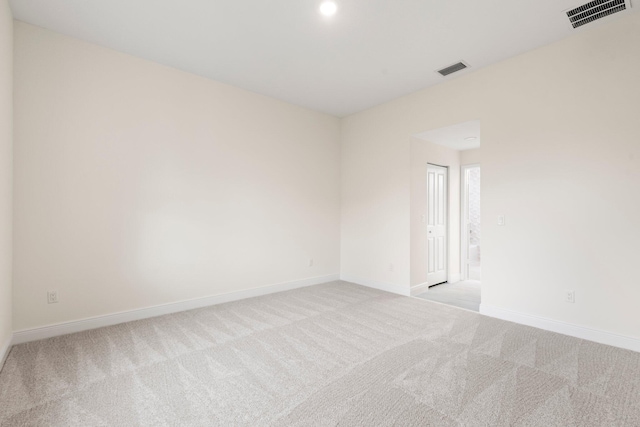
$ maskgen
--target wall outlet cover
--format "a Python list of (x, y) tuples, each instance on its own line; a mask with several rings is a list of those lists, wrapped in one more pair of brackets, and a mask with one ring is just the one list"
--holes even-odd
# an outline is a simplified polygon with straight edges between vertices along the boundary
[(567, 290), (565, 296), (565, 301), (568, 303), (575, 303), (575, 291), (571, 290)]
[(48, 304), (57, 303), (58, 303), (58, 296), (57, 291), (53, 290), (55, 291), (48, 291), (47, 294), (47, 300)]

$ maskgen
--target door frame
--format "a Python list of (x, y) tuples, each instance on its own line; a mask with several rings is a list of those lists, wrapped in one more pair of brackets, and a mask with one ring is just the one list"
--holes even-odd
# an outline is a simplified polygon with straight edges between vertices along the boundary
[(467, 170), (482, 167), (478, 162), (473, 164), (461, 165), (461, 175), (460, 179), (461, 185), (461, 203), (460, 228), (461, 232), (460, 234), (461, 240), (460, 244), (461, 252), (461, 280), (469, 280), (469, 266), (468, 261), (469, 257), (468, 252), (469, 248), (468, 241), (468, 236), (469, 232), (468, 227), (467, 220), (469, 208), (468, 197), (468, 193)]
[[(450, 229), (451, 225), (450, 208), (450, 167), (447, 165), (443, 165), (427, 162), (427, 171), (429, 166), (433, 166), (446, 169), (446, 178), (445, 195), (446, 199), (445, 208), (445, 216), (447, 223), (445, 230), (445, 239), (446, 251), (445, 249), (446, 259), (445, 265), (446, 273), (446, 283), (451, 282), (451, 274), (449, 266), (450, 262)], [(432, 285), (428, 285), (428, 280), (424, 283), (427, 284), (427, 288), (437, 286), (437, 284)], [(428, 233), (425, 233), (425, 239), (428, 239)], [(429, 256), (428, 251), (428, 241), (427, 244), (427, 257)], [(427, 194), (427, 210), (428, 208), (428, 192)], [(428, 173), (425, 178), (428, 180)]]

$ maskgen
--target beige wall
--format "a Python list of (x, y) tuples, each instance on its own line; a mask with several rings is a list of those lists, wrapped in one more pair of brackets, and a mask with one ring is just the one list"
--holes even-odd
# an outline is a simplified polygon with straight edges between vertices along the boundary
[(471, 150), (460, 151), (460, 162), (461, 166), (468, 165), (477, 164), (481, 164), (481, 157), (482, 149), (473, 149)]
[(13, 17), (7, 0), (0, 0), (0, 352), (11, 338), (12, 328), (12, 174), (13, 104), (12, 100), (13, 86), (12, 80), (13, 72)]
[[(15, 265), (14, 326), (16, 330), (211, 295), (339, 273), (339, 119), (328, 116), (17, 22), (15, 26)], [(58, 289), (60, 303), (47, 305), (45, 292)]]
[[(482, 304), (640, 338), (640, 317), (637, 312), (640, 290), (633, 268), (640, 256), (640, 122), (638, 118), (640, 58), (640, 14), (633, 14), (577, 32), (573, 37), (344, 119), (342, 125), (342, 274), (404, 287), (410, 284), (411, 165), (409, 136), (425, 130), (480, 119), (482, 124), (482, 146), (476, 154), (482, 165), (483, 278)], [(564, 290), (576, 290), (576, 304), (564, 303)], [(506, 228), (495, 225), (499, 214), (506, 215)], [(383, 269), (392, 261), (399, 266), (394, 273)]]
[(427, 167), (429, 163), (448, 167), (448, 190), (449, 212), (448, 235), (448, 264), (449, 281), (454, 282), (459, 280), (461, 270), (460, 265), (460, 199), (460, 158), (462, 152), (454, 150), (429, 142), (413, 138), (411, 142), (411, 231), (410, 237), (411, 247), (411, 263), (410, 268), (411, 286), (424, 285), (427, 281), (428, 261), (427, 240), (427, 224), (422, 222), (422, 215), (427, 215)]

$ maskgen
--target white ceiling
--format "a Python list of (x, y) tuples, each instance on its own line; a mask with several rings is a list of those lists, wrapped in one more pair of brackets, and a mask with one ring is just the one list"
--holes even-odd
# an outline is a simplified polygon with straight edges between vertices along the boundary
[(11, 0), (12, 8), (16, 19), (233, 85), (337, 116), (348, 115), (446, 80), (434, 71), (463, 59), (472, 66), (457, 76), (563, 38), (601, 23), (597, 22), (573, 31), (562, 11), (589, 2), (581, 0), (337, 0), (339, 11), (331, 19), (318, 14), (319, 0)]
[(479, 148), (481, 144), (481, 125), (479, 120), (476, 120), (453, 125), (428, 131), (416, 135), (414, 137), (431, 142), (456, 150), (460, 151)]

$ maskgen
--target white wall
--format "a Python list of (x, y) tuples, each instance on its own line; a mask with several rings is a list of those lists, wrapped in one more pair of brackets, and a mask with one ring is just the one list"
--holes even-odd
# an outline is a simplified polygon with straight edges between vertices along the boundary
[[(483, 305), (504, 308), (640, 339), (640, 317), (637, 312), (640, 290), (634, 267), (640, 257), (640, 122), (637, 115), (640, 96), (640, 14), (633, 14), (579, 31), (568, 39), (519, 56), (344, 119), (342, 125), (342, 273), (406, 288), (410, 284), (411, 165), (409, 136), (422, 131), (480, 118), (482, 125), (482, 146), (476, 154), (482, 165), (483, 275)], [(572, 305), (564, 302), (564, 290), (575, 289), (577, 302)], [(507, 227), (496, 226), (497, 215), (506, 214)], [(385, 270), (390, 261), (399, 266), (394, 273)]]
[[(339, 119), (328, 116), (17, 22), (15, 26), (15, 255), (14, 330), (18, 330), (160, 304), (339, 273)], [(46, 290), (58, 290), (60, 303), (47, 305)]]
[(460, 215), (461, 211), (460, 202), (460, 192), (461, 188), (460, 177), (460, 160), (461, 152), (429, 142), (413, 138), (411, 145), (411, 231), (410, 239), (411, 245), (411, 286), (424, 285), (427, 281), (428, 265), (427, 224), (422, 222), (421, 217), (427, 214), (427, 167), (429, 163), (448, 167), (448, 198), (449, 204), (448, 227), (448, 270), (450, 282), (458, 281), (461, 272), (460, 257)]
[(12, 78), (13, 74), (13, 17), (7, 0), (0, 0), (0, 366), (2, 362), (2, 352), (11, 337), (12, 329), (12, 180), (13, 100), (12, 96), (13, 90)]

